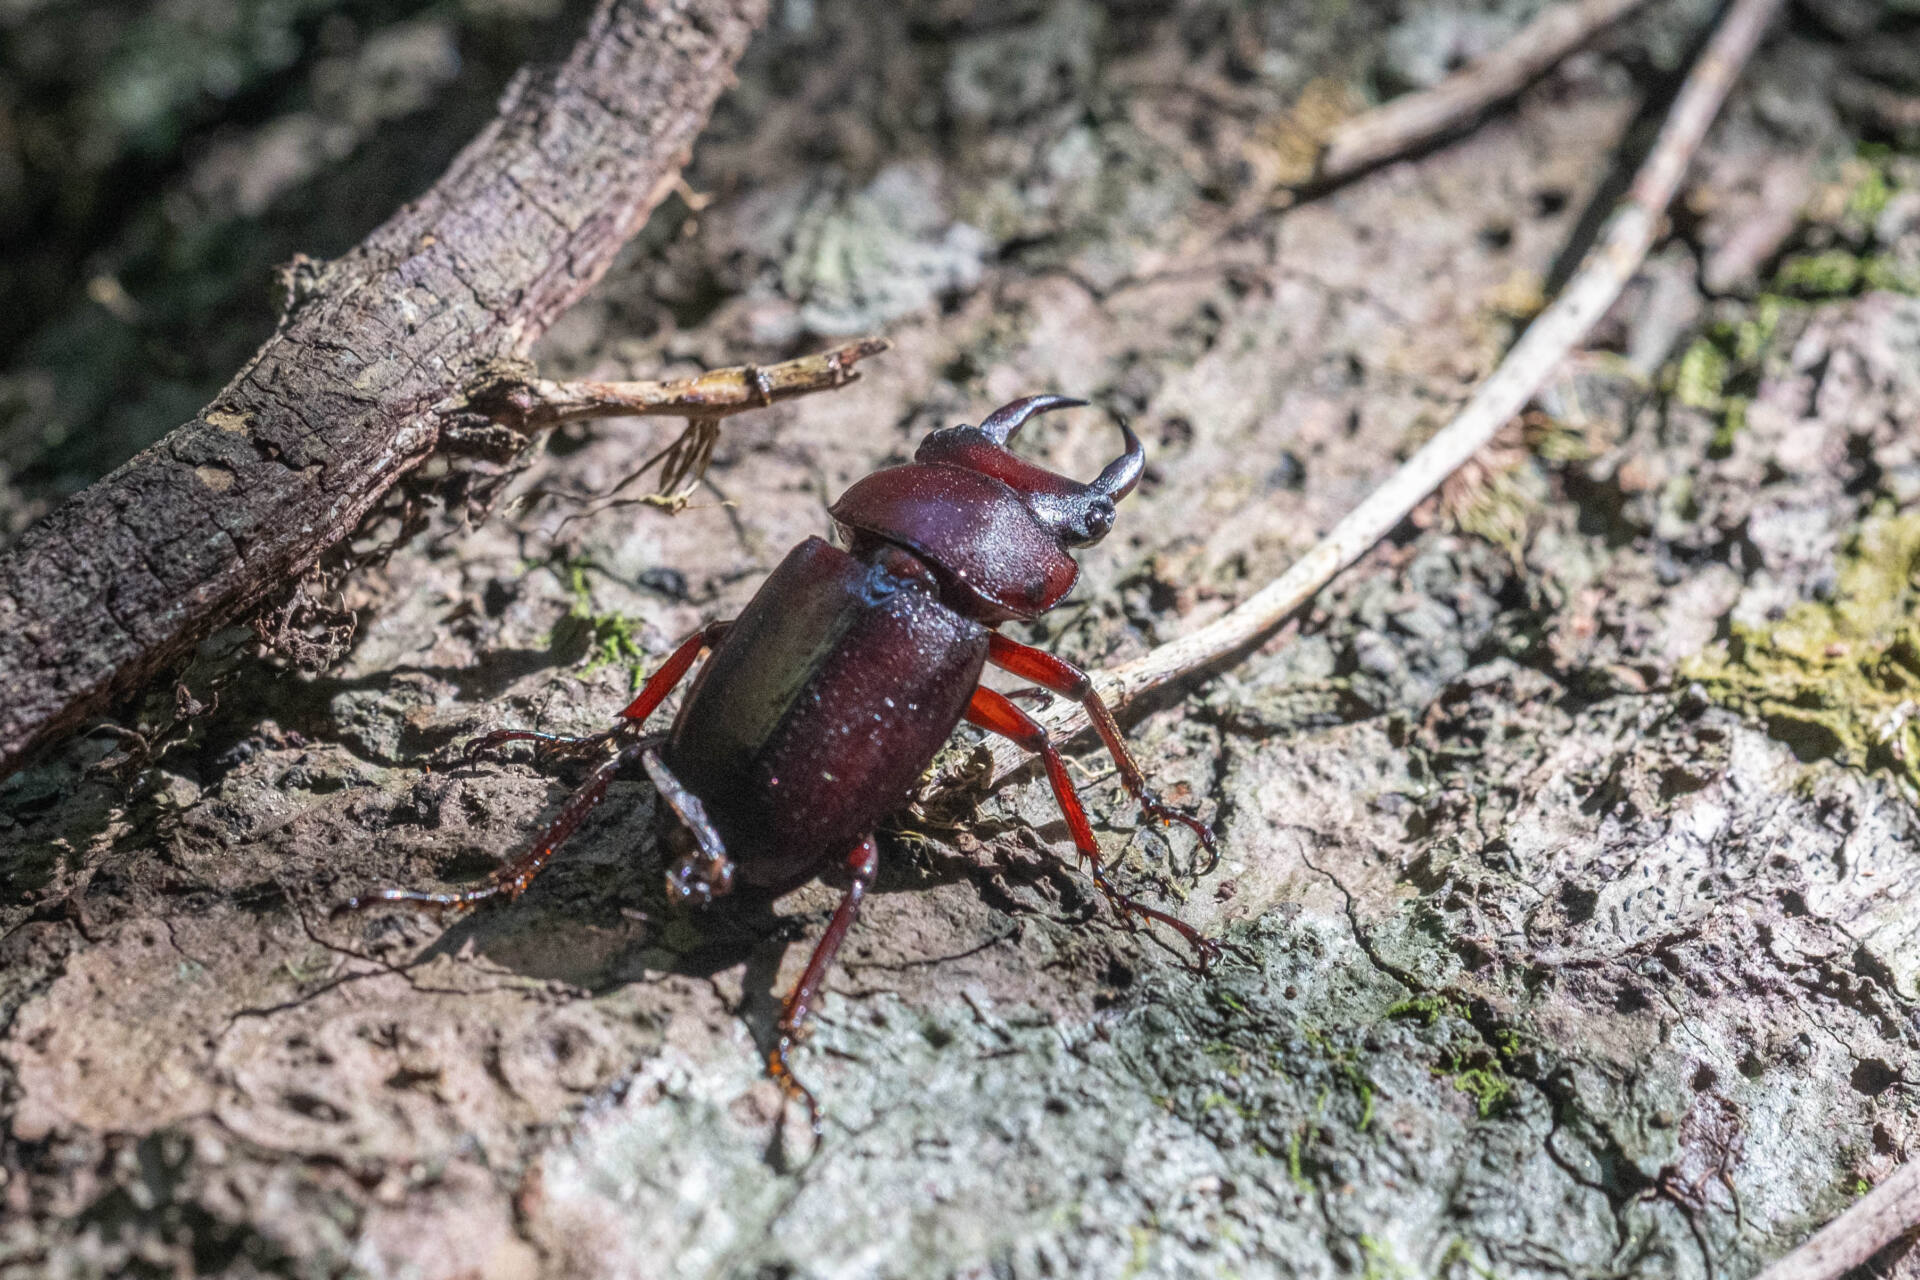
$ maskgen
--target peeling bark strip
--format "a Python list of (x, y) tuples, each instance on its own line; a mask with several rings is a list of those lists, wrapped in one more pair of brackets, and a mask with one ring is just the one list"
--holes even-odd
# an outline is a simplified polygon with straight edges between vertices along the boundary
[(435, 185), (343, 257), (302, 278), (278, 331), (203, 413), (46, 517), (0, 560), (0, 777), (16, 769), (28, 753), (141, 685), (208, 635), (299, 575), (352, 529), (398, 478), (433, 451), (444, 421), (462, 407), (464, 386), (492, 361), (523, 358), (541, 334), (597, 281), (668, 189), (767, 5), (762, 0), (604, 0), (582, 39), (561, 67), (516, 79), (494, 122), (467, 146)]

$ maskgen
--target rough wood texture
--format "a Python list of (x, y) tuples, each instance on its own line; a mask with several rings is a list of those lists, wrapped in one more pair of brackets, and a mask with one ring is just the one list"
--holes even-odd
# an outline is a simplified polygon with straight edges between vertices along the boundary
[(288, 312), (278, 332), (203, 413), (41, 521), (0, 562), (0, 777), (30, 752), (175, 662), (204, 637), (304, 572), (432, 449), (469, 379), (491, 362), (519, 357), (598, 279), (672, 183), (765, 7), (763, 0), (691, 0), (663, 5), (607, 0), (563, 66), (517, 79), (496, 119), (433, 187), (339, 260), (290, 271)]

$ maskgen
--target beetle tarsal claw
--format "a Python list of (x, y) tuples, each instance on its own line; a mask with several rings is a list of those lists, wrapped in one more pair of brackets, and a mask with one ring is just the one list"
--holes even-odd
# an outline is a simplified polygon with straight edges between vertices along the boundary
[(811, 1090), (794, 1075), (786, 1059), (786, 1054), (794, 1045), (795, 1036), (784, 1033), (768, 1055), (767, 1074), (779, 1085), (786, 1100), (801, 1102), (806, 1109), (812, 1134), (817, 1138), (823, 1135), (823, 1112)]

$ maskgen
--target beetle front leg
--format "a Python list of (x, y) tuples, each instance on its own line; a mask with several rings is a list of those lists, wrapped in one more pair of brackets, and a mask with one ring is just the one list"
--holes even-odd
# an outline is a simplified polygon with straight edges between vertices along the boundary
[(1045, 729), (1001, 693), (983, 686), (975, 690), (965, 716), (970, 723), (1008, 738), (1025, 749), (1039, 755), (1078, 852), (1088, 861), (1094, 881), (1123, 920), (1138, 917), (1158, 922), (1176, 931), (1194, 950), (1199, 966), (1205, 970), (1221, 953), (1221, 946), (1182, 920), (1151, 907), (1122, 892), (1107, 875), (1091, 825), (1063, 761)]
[(824, 934), (816, 945), (802, 975), (786, 999), (778, 1025), (778, 1040), (768, 1056), (767, 1071), (790, 1099), (802, 1101), (807, 1108), (812, 1129), (816, 1136), (822, 1132), (822, 1112), (812, 1092), (794, 1076), (787, 1057), (798, 1039), (826, 975), (857, 914), (860, 905), (877, 874), (878, 860), (874, 839), (869, 835), (846, 857), (845, 866), (852, 879)]
[(995, 632), (989, 636), (988, 661), (1006, 671), (1032, 681), (1050, 691), (1078, 701), (1087, 712), (1094, 727), (1118, 769), (1122, 783), (1146, 815), (1163, 823), (1178, 822), (1193, 831), (1211, 858), (1218, 859), (1215, 838), (1210, 828), (1191, 814), (1163, 803), (1147, 785), (1144, 775), (1128, 750), (1114, 717), (1083, 669), (1046, 651), (1016, 642)]
[(504, 864), (481, 883), (470, 888), (448, 892), (432, 892), (391, 888), (350, 898), (337, 909), (341, 911), (361, 910), (379, 903), (408, 903), (464, 911), (502, 894), (511, 901), (525, 891), (561, 845), (604, 798), (612, 779), (623, 769), (656, 747), (661, 739), (656, 737), (635, 742), (600, 763), (523, 852)]
[(642, 753), (642, 762), (663, 802), (675, 812), (680, 822), (668, 832), (668, 850), (675, 855), (668, 868), (666, 883), (670, 899), (678, 903), (705, 906), (731, 891), (735, 867), (701, 799), (680, 782), (653, 747)]

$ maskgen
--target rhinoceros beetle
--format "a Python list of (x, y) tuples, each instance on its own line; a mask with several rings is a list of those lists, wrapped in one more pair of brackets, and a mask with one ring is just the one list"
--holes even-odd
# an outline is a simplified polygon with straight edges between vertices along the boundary
[[(811, 537), (788, 553), (736, 620), (712, 622), (684, 642), (648, 680), (612, 730), (578, 739), (508, 728), (470, 742), (468, 759), (512, 741), (535, 741), (543, 755), (599, 755), (592, 773), (526, 849), (478, 886), (453, 892), (383, 891), (347, 903), (402, 902), (460, 909), (522, 892), (628, 765), (641, 763), (665, 802), (669, 897), (700, 906), (743, 886), (777, 896), (838, 865), (847, 882), (844, 895), (784, 1007), (766, 1067), (790, 1098), (803, 1100), (817, 1133), (820, 1108), (789, 1067), (788, 1055), (878, 868), (874, 825), (905, 803), (919, 777), (962, 719), (1038, 753), (1075, 845), (1111, 907), (1126, 921), (1154, 921), (1180, 934), (1204, 968), (1219, 949), (1190, 925), (1123, 894), (1108, 875), (1082, 803), (1047, 732), (1007, 696), (978, 683), (987, 662), (1083, 704), (1130, 794), (1148, 817), (1186, 824), (1211, 854), (1215, 844), (1206, 824), (1157, 800), (1128, 751), (1113, 716), (1082, 669), (997, 633), (1004, 622), (1033, 619), (1061, 602), (1079, 573), (1069, 550), (1098, 543), (1144, 471), (1144, 447), (1123, 421), (1124, 452), (1090, 483), (1080, 483), (1024, 461), (1006, 446), (1034, 414), (1086, 403), (1053, 394), (1008, 403), (978, 424), (933, 431), (909, 464), (883, 469), (856, 482), (831, 509), (847, 548)], [(643, 736), (640, 728), (706, 649), (711, 651), (667, 734)]]

